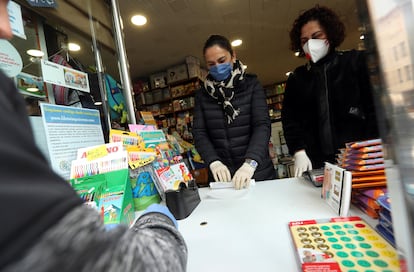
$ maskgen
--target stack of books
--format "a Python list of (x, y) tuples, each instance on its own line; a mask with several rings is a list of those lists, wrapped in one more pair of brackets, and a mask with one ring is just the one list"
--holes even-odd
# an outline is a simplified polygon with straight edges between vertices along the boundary
[(378, 187), (376, 188), (372, 188), (353, 190), (352, 193), (352, 203), (367, 214), (369, 216), (375, 219), (379, 218), (380, 214), (380, 206), (378, 202), (378, 199), (383, 196), (387, 193), (387, 189), (384, 187)]
[(386, 186), (386, 179), (382, 145), (380, 138), (357, 142), (347, 143), (345, 148), (340, 150), (340, 152), (337, 157), (337, 165), (351, 172), (352, 174), (352, 189), (368, 188)]
[(352, 203), (361, 209), (368, 215), (373, 218), (378, 218), (380, 207), (376, 199), (386, 193), (386, 180), (383, 147), (380, 139), (371, 139), (366, 141), (351, 142), (346, 144), (344, 149), (340, 149), (340, 152), (337, 156), (337, 162), (339, 166), (351, 172), (352, 174)]
[(391, 212), (391, 202), (388, 193), (387, 193), (377, 199), (378, 204), (380, 205), (379, 216), (379, 222), (377, 226), (376, 225), (376, 230), (391, 244), (395, 247), (395, 240), (393, 230)]

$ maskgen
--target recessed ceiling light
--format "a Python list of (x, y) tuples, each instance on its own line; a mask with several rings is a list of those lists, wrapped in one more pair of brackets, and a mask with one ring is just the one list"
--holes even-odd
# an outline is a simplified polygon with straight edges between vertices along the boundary
[(300, 55), (300, 52), (298, 51), (293, 54), (297, 57)]
[(79, 45), (75, 43), (68, 43), (68, 50), (71, 51), (79, 51), (81, 49), (80, 45)]
[(231, 43), (232, 46), (240, 46), (242, 44), (242, 40), (240, 39), (235, 39), (237, 40), (233, 40)]
[(361, 39), (359, 40), (364, 40), (365, 39), (365, 35), (363, 34), (361, 34), (359, 38)]
[(35, 87), (30, 87), (26, 89), (27, 91), (31, 92), (35, 92), (39, 91), (39, 89)]
[(294, 73), (292, 71), (288, 71), (287, 73), (286, 71), (286, 76), (290, 76), (290, 74)]
[(147, 18), (145, 16), (141, 15), (135, 15), (131, 17), (131, 21), (134, 25), (141, 26), (145, 25), (147, 22)]
[(30, 49), (26, 51), (27, 54), (34, 57), (42, 57), (44, 56), (44, 52), (41, 51), (36, 49)]

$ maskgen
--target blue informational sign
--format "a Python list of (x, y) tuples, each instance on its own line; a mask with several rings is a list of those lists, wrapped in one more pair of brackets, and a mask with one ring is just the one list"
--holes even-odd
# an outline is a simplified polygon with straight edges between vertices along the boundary
[(104, 138), (100, 120), (100, 114), (98, 110), (64, 106), (42, 103), (41, 102), (40, 107), (41, 107), (43, 123), (49, 155), (49, 160), (54, 171), (60, 175), (66, 180), (70, 180), (71, 162), (77, 158), (77, 150), (83, 148), (104, 144)]
[(29, 4), (30, 6), (35, 7), (44, 7), (53, 8), (57, 8), (57, 0), (26, 0)]
[(44, 117), (47, 123), (73, 124), (77, 124), (79, 125), (83, 124), (90, 125), (96, 125), (100, 126), (100, 118), (99, 111), (97, 110), (69, 107), (65, 107), (48, 104), (44, 104), (43, 109)]

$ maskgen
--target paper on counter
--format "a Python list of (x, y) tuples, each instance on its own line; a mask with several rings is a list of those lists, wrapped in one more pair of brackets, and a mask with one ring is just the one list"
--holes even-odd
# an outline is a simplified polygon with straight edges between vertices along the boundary
[[(210, 185), (210, 189), (219, 189), (234, 188), (234, 183), (232, 182), (210, 182), (209, 187)], [(251, 178), (249, 187), (253, 185), (255, 185), (255, 180)]]
[(247, 188), (236, 190), (232, 182), (214, 182), (210, 183), (210, 189), (208, 193), (207, 192), (208, 197), (216, 199), (232, 199), (241, 198), (245, 196), (251, 191), (255, 184), (255, 180), (253, 179), (252, 179), (248, 188)]

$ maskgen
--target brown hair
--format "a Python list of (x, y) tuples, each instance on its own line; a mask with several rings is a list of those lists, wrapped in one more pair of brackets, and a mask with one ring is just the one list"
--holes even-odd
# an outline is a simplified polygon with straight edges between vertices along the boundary
[(298, 18), (294, 22), (291, 30), (289, 34), (290, 36), (290, 49), (295, 52), (300, 52), (300, 56), (304, 56), (304, 54), (301, 43), (301, 31), (303, 26), (310, 21), (318, 21), (321, 26), (324, 30), (328, 38), (328, 40), (332, 50), (339, 46), (343, 41), (345, 37), (345, 27), (342, 21), (340, 20), (338, 15), (332, 10), (326, 7), (316, 5), (316, 6), (300, 14)]

